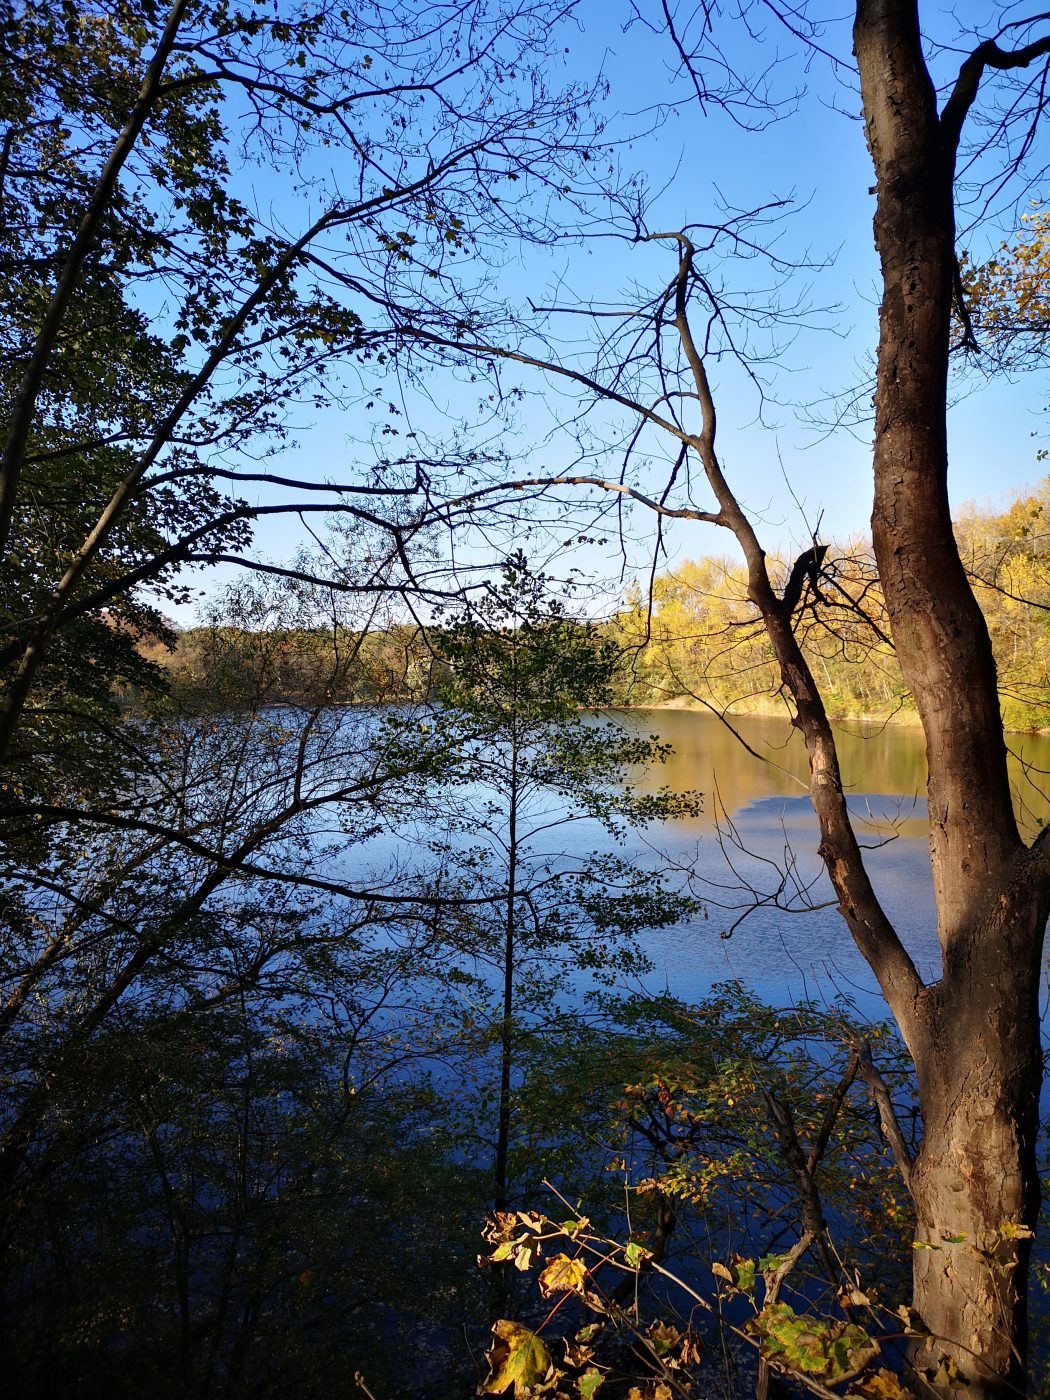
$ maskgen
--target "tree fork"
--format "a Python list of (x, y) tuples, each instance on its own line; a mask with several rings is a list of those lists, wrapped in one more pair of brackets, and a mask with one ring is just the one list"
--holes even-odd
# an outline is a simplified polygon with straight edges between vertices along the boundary
[(929, 1333), (914, 1349), (917, 1380), (938, 1392), (1000, 1399), (1026, 1388), (1028, 1236), (1039, 1204), (1034, 1142), (1041, 1069), (1036, 991), (1047, 904), (1042, 842), (1030, 853), (1018, 834), (1009, 787), (996, 674), (987, 627), (964, 571), (953, 534), (947, 492), (947, 388), (950, 326), (956, 267), (953, 182), (959, 132), (988, 58), (986, 44), (967, 60), (941, 117), (924, 59), (916, 0), (858, 0), (854, 35), (867, 137), (877, 182), (875, 237), (883, 278), (875, 407), (873, 539), (897, 653), (923, 722), (929, 773), (930, 850), (943, 963), (943, 978), (920, 995), (912, 1044), (919, 1082), (925, 1136), (910, 1176), (917, 1216), (913, 1297)]

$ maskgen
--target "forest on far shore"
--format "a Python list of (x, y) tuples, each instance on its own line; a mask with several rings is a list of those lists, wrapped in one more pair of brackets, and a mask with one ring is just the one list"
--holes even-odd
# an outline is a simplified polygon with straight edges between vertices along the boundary
[[(333, 627), (343, 640), (333, 651), (331, 629), (295, 626), (287, 611), (295, 590), (230, 591), (207, 627), (188, 629), (143, 645), (145, 657), (166, 669), (179, 699), (208, 707), (236, 709), (248, 700), (291, 703), (326, 692), (333, 703), (393, 703), (432, 696), (443, 671), (422, 628), (392, 621), (368, 629)], [(602, 627), (623, 651), (616, 696), (622, 705), (658, 705), (683, 699), (743, 713), (780, 708), (778, 667), (755, 606), (748, 600), (746, 572), (741, 563), (710, 555), (654, 575), (651, 589), (631, 588), (623, 605)], [(1050, 476), (1002, 512), (968, 505), (954, 523), (959, 546), (989, 626), (997, 663), (1004, 724), (1012, 730), (1032, 730), (1050, 727), (1050, 480)], [(916, 713), (895, 656), (870, 542), (860, 537), (828, 545), (817, 570), (796, 571), (800, 594), (794, 616), (803, 651), (821, 682), (828, 713), (837, 718), (907, 719)], [(769, 560), (783, 593), (793, 575), (795, 560), (785, 556)]]

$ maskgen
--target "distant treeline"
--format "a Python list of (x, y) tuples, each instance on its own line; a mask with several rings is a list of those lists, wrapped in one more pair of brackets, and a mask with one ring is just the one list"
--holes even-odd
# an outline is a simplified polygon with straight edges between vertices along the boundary
[(373, 704), (402, 702), (428, 697), (435, 688), (435, 662), (419, 627), (394, 625), (382, 628), (254, 626), (223, 623), (182, 631), (175, 636), (172, 649), (158, 642), (146, 648), (148, 657), (166, 670), (174, 697), (194, 708), (233, 710), (261, 704)]
[[(638, 704), (689, 695), (724, 708), (757, 709), (776, 701), (779, 679), (767, 639), (747, 598), (746, 575), (738, 562), (709, 558), (681, 565), (656, 579), (651, 598), (635, 597), (616, 625), (626, 644), (634, 646), (632, 696)], [(1020, 499), (1002, 514), (966, 507), (954, 524), (961, 552), (989, 626), (998, 667), (1002, 707), (1006, 726), (1023, 730), (1050, 726), (1050, 477), (1035, 492)], [(914, 710), (893, 651), (882, 593), (868, 541), (829, 545), (818, 572), (807, 574), (792, 618), (831, 715), (884, 717)], [(782, 595), (796, 561), (787, 556), (775, 562)]]
[[(397, 624), (374, 628), (259, 626), (251, 619), (178, 633), (173, 652), (158, 645), (147, 650), (169, 673), (175, 692), (184, 701), (228, 709), (265, 698), (275, 703), (392, 703), (432, 696), (442, 674), (422, 628)], [(650, 594), (634, 590), (618, 614), (598, 627), (621, 647), (623, 660), (617, 698), (624, 704), (656, 704), (685, 699), (746, 712), (779, 706), (779, 679), (768, 641), (747, 598), (746, 576), (740, 563), (709, 556), (657, 576)], [(1050, 726), (1050, 482), (1050, 478), (1001, 514), (968, 507), (955, 522), (961, 551), (989, 625), (998, 666), (1004, 720), (1013, 729)], [(806, 654), (832, 716), (886, 718), (914, 710), (896, 661), (870, 543), (859, 539), (829, 545), (818, 569), (806, 571), (792, 615)], [(774, 562), (782, 595), (797, 559), (788, 555)]]

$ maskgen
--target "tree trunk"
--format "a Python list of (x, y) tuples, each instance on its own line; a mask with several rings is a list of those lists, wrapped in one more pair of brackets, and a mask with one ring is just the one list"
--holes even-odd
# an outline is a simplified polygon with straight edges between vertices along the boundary
[(913, 1304), (929, 1334), (917, 1343), (910, 1358), (919, 1380), (952, 1394), (958, 1386), (969, 1397), (1027, 1394), (1027, 1244), (1008, 1235), (1017, 1222), (1033, 1226), (1035, 1212), (1030, 1202), (1034, 1170), (1031, 1134), (1021, 1125), (1025, 1115), (998, 1063), (990, 1063), (978, 1073), (968, 1064), (963, 1072), (967, 1083), (955, 1107), (924, 1105), (924, 1144), (911, 1180), (917, 1220), (913, 1267)]
[[(1026, 1387), (1028, 1237), (1035, 1224), (1039, 1192), (1034, 1143), (1042, 1067), (1037, 1001), (1043, 937), (1050, 905), (1050, 829), (1029, 849), (1021, 838), (1013, 810), (994, 661), (988, 630), (963, 568), (952, 526), (948, 497), (947, 394), (951, 326), (956, 280), (954, 181), (960, 132), (986, 70), (1020, 68), (1050, 54), (1050, 34), (1010, 52), (987, 40), (965, 58), (942, 111), (924, 59), (916, 0), (856, 0), (854, 39), (867, 136), (876, 178), (875, 235), (883, 281), (875, 406), (873, 540), (896, 652), (923, 724), (929, 773), (930, 860), (942, 961), (940, 980), (926, 986), (874, 891), (848, 811), (833, 730), (793, 624), (794, 590), (777, 595), (754, 527), (728, 481), (716, 450), (717, 412), (705, 365), (705, 341), (689, 324), (696, 249), (686, 232), (649, 235), (677, 243), (680, 268), (667, 294), (702, 427), (691, 433), (615, 388), (600, 389), (607, 401), (631, 408), (697, 454), (718, 509), (675, 508), (667, 514), (726, 527), (737, 538), (748, 566), (748, 598), (760, 613), (809, 755), (810, 792), (821, 835), (820, 852), (856, 946), (872, 968), (916, 1064), (925, 1137), (916, 1163), (907, 1165), (918, 1214), (913, 1296), (924, 1323), (914, 1350), (917, 1385), (970, 1400), (1014, 1400)], [(573, 370), (544, 366), (592, 390), (597, 381)], [(664, 505), (630, 492), (659, 511)], [(627, 488), (586, 478), (605, 489)]]
[(1016, 864), (1014, 878), (1000, 886), (994, 914), (973, 930), (969, 957), (926, 994), (926, 1024), (917, 1061), (925, 1137), (910, 1176), (918, 1224), (913, 1262), (914, 1304), (930, 1334), (916, 1345), (912, 1360), (922, 1378), (950, 1393), (965, 1378), (970, 1397), (1026, 1393), (1028, 1237), (1035, 1226), (1040, 1201), (1035, 1149), (1041, 1069), (1038, 1005), (1039, 951), (1048, 908), (1027, 856)]
[(930, 1335), (914, 1349), (921, 1380), (974, 1397), (1003, 1397), (1025, 1389), (1027, 1233), (1034, 1225), (1039, 1196), (1033, 1142), (1041, 1077), (1037, 990), (1047, 904), (1043, 842), (1029, 852), (1018, 834), (1010, 793), (994, 661), (985, 621), (966, 577), (952, 530), (947, 491), (947, 379), (956, 264), (953, 188), (959, 132), (984, 69), (968, 61), (941, 114), (923, 55), (916, 0), (858, 0), (854, 36), (868, 141), (877, 180), (875, 238), (884, 277), (875, 404), (873, 540), (897, 653), (923, 722), (929, 770), (930, 851), (943, 975), (897, 1014), (916, 1061), (925, 1138), (911, 1180), (918, 1220), (914, 1270), (915, 1305)]
[[(497, 1211), (507, 1210), (509, 1183), (509, 1155), (512, 1109), (511, 1097), (514, 1043), (514, 1001), (517, 941), (517, 903), (519, 787), (519, 748), (516, 716), (512, 720), (508, 755), (509, 773), (507, 800), (507, 884), (504, 931), (502, 1013), (499, 1043), (500, 1082), (497, 1116), (497, 1134), (494, 1169), (494, 1204)], [(515, 663), (513, 687), (514, 703), (517, 699), (517, 672)]]

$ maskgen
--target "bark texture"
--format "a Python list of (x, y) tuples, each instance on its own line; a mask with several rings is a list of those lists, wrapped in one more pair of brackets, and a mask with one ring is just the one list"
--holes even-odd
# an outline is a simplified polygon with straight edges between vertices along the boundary
[(966, 1393), (992, 1396), (1025, 1393), (1027, 1332), (1026, 1283), (1029, 1250), (1026, 1233), (1034, 1227), (1040, 1203), (1035, 1148), (1041, 1067), (1037, 997), (1046, 902), (1029, 858), (1015, 863), (1013, 878), (998, 881), (994, 907), (970, 933), (968, 953), (924, 997), (925, 1032), (917, 1059), (925, 1136), (910, 1177), (917, 1219), (913, 1302), (931, 1336), (915, 1348), (914, 1362), (921, 1376), (951, 1391), (965, 1378)]
[(919, 1381), (976, 1396), (998, 1397), (1025, 1391), (1027, 1231), (1034, 1227), (1039, 1202), (1034, 1143), (1041, 1068), (1036, 990), (1048, 908), (1045, 844), (1028, 849), (1019, 835), (1010, 795), (994, 662), (986, 625), (965, 575), (951, 527), (947, 490), (947, 379), (955, 267), (954, 176), (959, 131), (980, 80), (970, 60), (941, 114), (922, 51), (915, 0), (858, 0), (854, 37), (868, 141), (877, 181), (875, 235), (883, 281), (875, 410), (873, 539), (898, 656), (923, 722), (929, 767), (930, 851), (944, 973), (937, 983), (918, 992), (901, 1022), (917, 1065), (925, 1136), (911, 1179), (918, 1221), (914, 1269), (915, 1305), (931, 1334), (914, 1349)]

